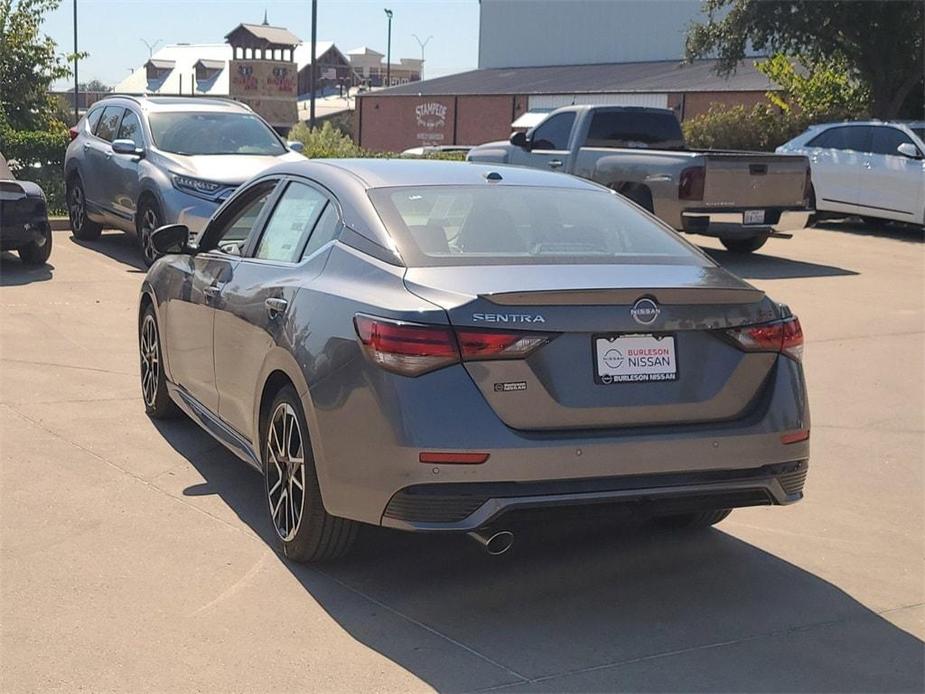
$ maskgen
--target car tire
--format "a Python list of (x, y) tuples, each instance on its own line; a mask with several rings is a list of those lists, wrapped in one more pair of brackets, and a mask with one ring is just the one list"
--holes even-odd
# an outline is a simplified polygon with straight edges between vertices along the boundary
[(43, 236), (41, 241), (34, 241), (19, 249), (18, 253), (23, 264), (34, 266), (42, 265), (46, 263), (50, 255), (52, 247), (52, 232), (49, 224), (45, 224), (43, 231)]
[(658, 524), (663, 527), (670, 529), (700, 529), (710, 527), (726, 519), (731, 513), (733, 509), (718, 509), (708, 511), (676, 515), (667, 516), (657, 519)]
[(165, 419), (175, 417), (180, 414), (180, 410), (167, 393), (166, 378), (163, 367), (163, 354), (158, 323), (153, 305), (148, 304), (143, 312), (139, 325), (139, 350), (142, 393), (146, 414), (153, 419)]
[(720, 237), (721, 242), (725, 248), (732, 252), (739, 253), (750, 253), (755, 251), (764, 246), (769, 237), (769, 233), (762, 233), (754, 236), (743, 238), (738, 238)]
[(324, 508), (302, 405), (294, 387), (287, 385), (278, 392), (269, 409), (262, 427), (261, 455), (265, 474), (265, 489), (271, 521), (286, 557), (299, 562), (315, 562), (329, 560), (343, 556), (350, 548), (356, 537), (358, 526), (357, 522), (330, 515)]
[(807, 217), (806, 228), (811, 228), (815, 227), (820, 218), (819, 214), (816, 210), (816, 199), (814, 187), (810, 184), (808, 199), (808, 203), (809, 207), (812, 211), (810, 215)]
[(74, 176), (69, 183), (67, 190), (67, 202), (69, 219), (73, 236), (79, 240), (90, 241), (98, 239), (102, 231), (102, 225), (89, 219), (87, 215), (85, 191), (80, 176)]
[(151, 241), (151, 233), (164, 224), (164, 217), (157, 202), (150, 198), (143, 198), (138, 206), (136, 216), (136, 234), (145, 266), (149, 267), (162, 255), (155, 250)]

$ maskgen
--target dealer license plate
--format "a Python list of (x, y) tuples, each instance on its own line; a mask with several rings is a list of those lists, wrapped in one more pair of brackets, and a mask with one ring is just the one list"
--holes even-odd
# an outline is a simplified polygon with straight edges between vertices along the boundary
[(600, 384), (609, 384), (627, 382), (670, 381), (677, 379), (677, 363), (674, 336), (637, 335), (594, 337), (595, 369), (595, 381)]
[(744, 213), (744, 225), (753, 225), (764, 224), (765, 220), (765, 210), (746, 210)]

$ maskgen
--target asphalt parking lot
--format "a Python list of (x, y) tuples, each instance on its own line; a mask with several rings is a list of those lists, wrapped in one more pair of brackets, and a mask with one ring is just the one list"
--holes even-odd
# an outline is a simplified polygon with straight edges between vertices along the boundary
[(139, 392), (136, 346), (136, 297), (143, 274), (132, 238), (112, 231), (90, 246), (57, 231), (50, 267), (29, 271), (8, 253), (0, 260), (0, 557), (0, 687), (5, 691), (89, 690), (232, 691), (474, 691), (922, 691), (925, 686), (925, 257), (922, 231), (836, 223), (771, 242), (755, 257), (736, 257), (703, 240), (718, 261), (793, 307), (803, 322), (812, 417), (812, 460), (805, 501), (792, 507), (739, 510), (714, 530), (680, 535), (624, 526), (615, 519), (576, 520), (523, 529), (511, 554), (494, 560), (464, 538), (413, 537), (370, 528), (347, 560), (314, 568), (291, 564), (275, 552), (258, 476), (186, 419), (156, 425), (145, 416)]

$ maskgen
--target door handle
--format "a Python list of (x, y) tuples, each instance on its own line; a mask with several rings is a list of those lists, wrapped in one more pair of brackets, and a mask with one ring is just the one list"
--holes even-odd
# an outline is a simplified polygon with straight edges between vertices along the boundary
[(114, 154), (110, 151), (105, 154), (106, 159), (111, 159), (113, 155)]
[(84, 142), (83, 144), (83, 148), (84, 150), (88, 150), (90, 147), (90, 146), (89, 142)]
[(209, 299), (213, 299), (219, 295), (224, 287), (224, 283), (216, 282), (208, 286), (203, 289), (203, 294)]
[(548, 166), (551, 168), (558, 168), (562, 167), (563, 163), (561, 160), (558, 159), (548, 160)]
[(286, 311), (288, 304), (288, 300), (278, 297), (270, 297), (265, 300), (265, 305), (268, 316), (272, 319), (276, 318)]

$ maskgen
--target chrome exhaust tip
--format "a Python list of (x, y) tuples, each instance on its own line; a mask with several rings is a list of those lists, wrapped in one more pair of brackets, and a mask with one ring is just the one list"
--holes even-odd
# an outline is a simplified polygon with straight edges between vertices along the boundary
[(507, 552), (513, 544), (514, 540), (514, 534), (506, 530), (496, 532), (490, 529), (484, 528), (467, 533), (471, 538), (484, 548), (489, 555), (498, 556)]

